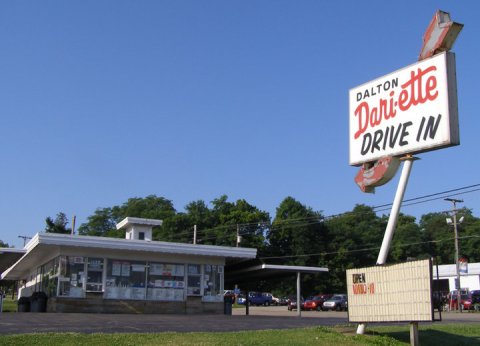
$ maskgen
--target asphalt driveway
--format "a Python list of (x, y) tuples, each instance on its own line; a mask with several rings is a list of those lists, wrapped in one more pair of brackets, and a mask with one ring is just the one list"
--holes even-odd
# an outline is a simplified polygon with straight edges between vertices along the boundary
[[(90, 314), (68, 313), (0, 313), (0, 334), (42, 333), (53, 332), (108, 333), (147, 333), (172, 332), (223, 332), (249, 330), (284, 329), (317, 326), (330, 326), (349, 323), (347, 313), (343, 312), (302, 312), (302, 318), (297, 317), (296, 311), (287, 311), (286, 307), (252, 307), (247, 317), (244, 309), (233, 309), (233, 315), (159, 315), (117, 314)], [(480, 323), (480, 313), (443, 313), (443, 323)]]

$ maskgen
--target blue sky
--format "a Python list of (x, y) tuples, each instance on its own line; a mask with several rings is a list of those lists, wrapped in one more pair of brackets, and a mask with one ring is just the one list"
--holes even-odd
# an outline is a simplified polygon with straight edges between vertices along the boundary
[[(479, 3), (475, 1), (220, 1), (113, 1), (2, 1), (0, 5), (0, 155), (2, 162), (0, 173), (0, 239), (16, 247), (24, 245), (19, 235), (31, 236), (44, 229), (46, 217), (62, 211), (69, 217), (76, 214), (78, 226), (97, 209), (121, 204), (129, 198), (154, 194), (171, 200), (179, 212), (189, 202), (200, 199), (209, 202), (225, 193), (231, 201), (242, 198), (274, 216), (275, 208), (289, 195), (327, 216), (348, 211), (360, 203), (375, 206), (393, 202), (399, 176), (372, 194), (363, 194), (352, 181), (358, 169), (348, 165), (348, 90), (416, 62), (426, 28), (437, 8), (451, 13), (452, 20), (466, 24), (453, 49), (456, 54), (461, 145), (423, 154), (414, 164), (405, 198), (412, 198), (480, 183), (478, 155), (480, 122), (477, 108), (479, 72)], [(450, 209), (451, 205), (440, 199), (402, 208), (404, 213), (416, 216)], [(457, 196), (476, 216), (480, 216), (480, 195), (479, 191)]]

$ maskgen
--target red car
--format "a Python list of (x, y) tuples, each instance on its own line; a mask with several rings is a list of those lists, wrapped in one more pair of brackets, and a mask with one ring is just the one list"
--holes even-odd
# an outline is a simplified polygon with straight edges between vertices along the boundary
[[(474, 308), (473, 304), (472, 303), (472, 298), (471, 293), (463, 290), (461, 290), (461, 304), (462, 310), (470, 310)], [(450, 310), (454, 310), (458, 309), (457, 298), (457, 291), (452, 291), (450, 294), (449, 305)]]
[(307, 311), (314, 310), (320, 311), (324, 302), (325, 301), (329, 299), (332, 295), (322, 294), (321, 295), (317, 295), (308, 300), (305, 301), (303, 305), (303, 309)]

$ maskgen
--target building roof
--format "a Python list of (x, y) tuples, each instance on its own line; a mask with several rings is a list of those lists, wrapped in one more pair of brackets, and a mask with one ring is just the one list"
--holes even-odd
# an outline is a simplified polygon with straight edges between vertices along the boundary
[(9, 279), (14, 280), (21, 279), (31, 268), (36, 266), (43, 261), (52, 247), (73, 247), (103, 250), (120, 250), (128, 252), (144, 252), (194, 256), (217, 257), (221, 257), (233, 262), (239, 260), (246, 260), (255, 258), (257, 253), (257, 249), (250, 248), (232, 247), (178, 243), (154, 241), (135, 240), (90, 236), (83, 236), (66, 234), (46, 233), (38, 233), (25, 245), (25, 251), (22, 257), (8, 269), (4, 271), (2, 269), (1, 279)]

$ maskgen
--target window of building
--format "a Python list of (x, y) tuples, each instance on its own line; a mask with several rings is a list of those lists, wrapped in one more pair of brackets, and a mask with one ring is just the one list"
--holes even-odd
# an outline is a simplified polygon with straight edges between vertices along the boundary
[(139, 240), (145, 240), (145, 232), (139, 232)]
[(86, 258), (79, 256), (61, 256), (60, 259), (59, 292), (59, 296), (74, 297), (84, 297), (84, 290), (83, 288), (86, 276), (85, 275), (85, 262)]
[(204, 286), (203, 299), (205, 301), (219, 301), (223, 300), (223, 266), (206, 264), (204, 266), (204, 272), (203, 281), (204, 281), (203, 288)]
[(104, 258), (88, 258), (87, 265), (87, 269), (86, 292), (103, 292), (103, 276)]
[(179, 301), (184, 300), (185, 278), (185, 264), (179, 264), (159, 263), (151, 262), (149, 265), (147, 299), (152, 300), (172, 300)]
[(136, 299), (141, 300), (145, 299), (146, 293), (146, 262), (140, 261), (118, 260), (109, 260), (107, 262), (107, 271), (105, 283), (105, 298), (110, 299)]
[(57, 296), (57, 287), (59, 272), (59, 259), (55, 258), (40, 267), (39, 284), (38, 290), (46, 293), (50, 297)]
[(187, 280), (188, 284), (187, 289), (187, 295), (192, 296), (200, 296), (202, 292), (202, 282), (201, 278), (202, 276), (201, 269), (201, 265), (197, 264), (188, 264), (188, 275)]

